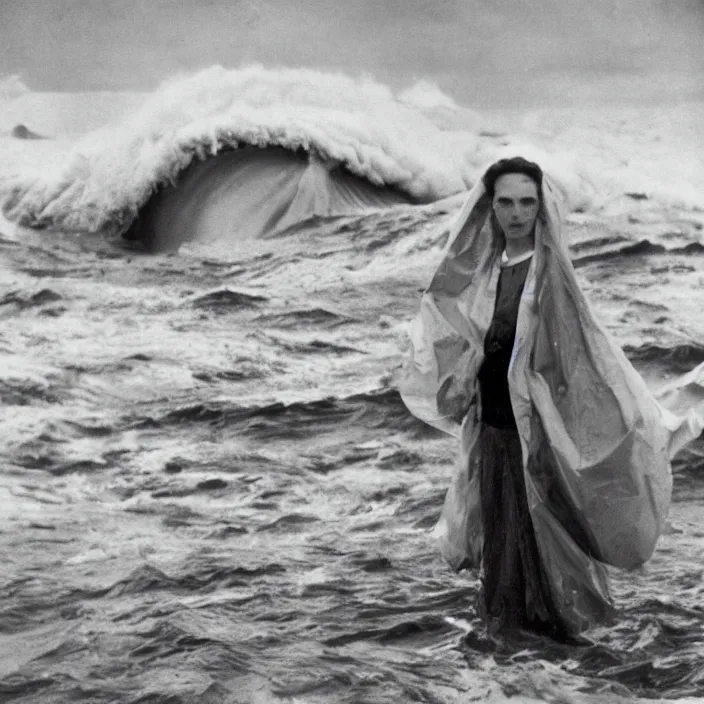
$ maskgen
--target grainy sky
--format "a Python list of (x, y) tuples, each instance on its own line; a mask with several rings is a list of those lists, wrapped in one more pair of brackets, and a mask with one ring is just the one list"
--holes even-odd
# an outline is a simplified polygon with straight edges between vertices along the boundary
[(421, 79), (431, 80), (462, 104), (486, 107), (551, 103), (572, 105), (605, 100), (669, 101), (685, 98), (704, 98), (704, 0), (406, 0), (0, 0), (0, 75), (18, 73), (33, 90), (153, 89), (163, 79), (179, 71), (191, 71), (218, 63), (231, 68), (252, 61), (268, 66), (311, 67), (369, 75), (398, 89)]

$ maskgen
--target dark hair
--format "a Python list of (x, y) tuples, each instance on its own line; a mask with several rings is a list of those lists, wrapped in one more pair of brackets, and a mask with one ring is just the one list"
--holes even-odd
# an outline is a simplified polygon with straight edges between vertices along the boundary
[(520, 173), (526, 175), (534, 181), (537, 187), (539, 195), (541, 193), (542, 171), (538, 165), (521, 157), (514, 157), (500, 160), (491, 165), (484, 175), (482, 180), (489, 196), (493, 199), (495, 190), (495, 184), (498, 178), (506, 174)]

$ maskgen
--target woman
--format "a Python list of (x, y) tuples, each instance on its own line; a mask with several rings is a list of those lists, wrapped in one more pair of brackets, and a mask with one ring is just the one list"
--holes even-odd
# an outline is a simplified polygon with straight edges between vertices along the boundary
[(538, 165), (519, 157), (493, 163), (472, 191), (450, 234), (448, 249), (424, 297), (411, 335), (412, 351), (400, 392), (409, 408), (416, 416), (461, 438), (460, 458), (436, 531), (444, 555), (455, 569), (482, 568), (481, 610), (491, 623), (545, 632), (559, 638), (568, 637), (613, 614), (603, 563), (632, 569), (650, 557), (667, 515), (671, 491), (670, 457), (704, 428), (704, 409), (699, 408), (681, 419), (657, 402), (616, 344), (595, 319), (577, 283), (562, 232), (559, 191)]
[[(511, 405), (508, 374), (515, 336), (519, 304), (535, 247), (535, 226), (539, 209), (542, 172), (537, 165), (520, 158), (498, 161), (484, 175), (483, 184), (492, 203), (493, 231), (503, 243), (493, 316), (484, 340), (484, 358), (477, 375), (481, 407), (478, 443), (480, 499), (483, 526), (481, 612), (502, 626), (525, 627), (547, 632), (559, 637), (567, 635), (568, 629), (553, 601), (546, 575), (542, 566), (528, 507), (521, 458), (521, 446)], [(594, 584), (589, 573), (579, 575), (605, 616), (610, 612), (610, 605), (603, 573), (595, 566), (600, 581)]]

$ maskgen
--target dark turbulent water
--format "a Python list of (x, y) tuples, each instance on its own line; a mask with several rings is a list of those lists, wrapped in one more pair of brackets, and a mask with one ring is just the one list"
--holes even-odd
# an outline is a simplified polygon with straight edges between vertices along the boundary
[[(164, 256), (145, 256), (99, 239), (37, 233), (0, 241), (0, 398), (2, 406), (0, 497), (0, 702), (173, 704), (190, 703), (345, 703), (506, 701), (601, 702), (668, 700), (704, 701), (704, 443), (694, 443), (678, 457), (671, 520), (653, 559), (636, 573), (612, 573), (617, 623), (588, 632), (589, 642), (568, 646), (525, 634), (491, 638), (475, 616), (476, 574), (452, 574), (437, 553), (429, 534), (440, 508), (455, 456), (455, 443), (410, 417), (394, 388), (409, 320), (439, 255), (448, 208), (403, 208), (380, 215), (312, 221), (278, 239)], [(572, 222), (571, 241), (580, 280), (602, 318), (653, 385), (704, 361), (704, 321), (700, 313), (704, 265), (700, 214), (643, 214), (634, 222)]]

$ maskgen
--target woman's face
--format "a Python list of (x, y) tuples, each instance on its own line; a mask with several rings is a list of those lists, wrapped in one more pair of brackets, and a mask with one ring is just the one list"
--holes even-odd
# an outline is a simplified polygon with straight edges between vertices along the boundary
[(539, 208), (539, 197), (537, 185), (530, 177), (519, 173), (511, 173), (500, 176), (495, 183), (495, 191), (493, 201), (493, 208), (499, 224), (507, 240), (519, 240), (532, 235)]

